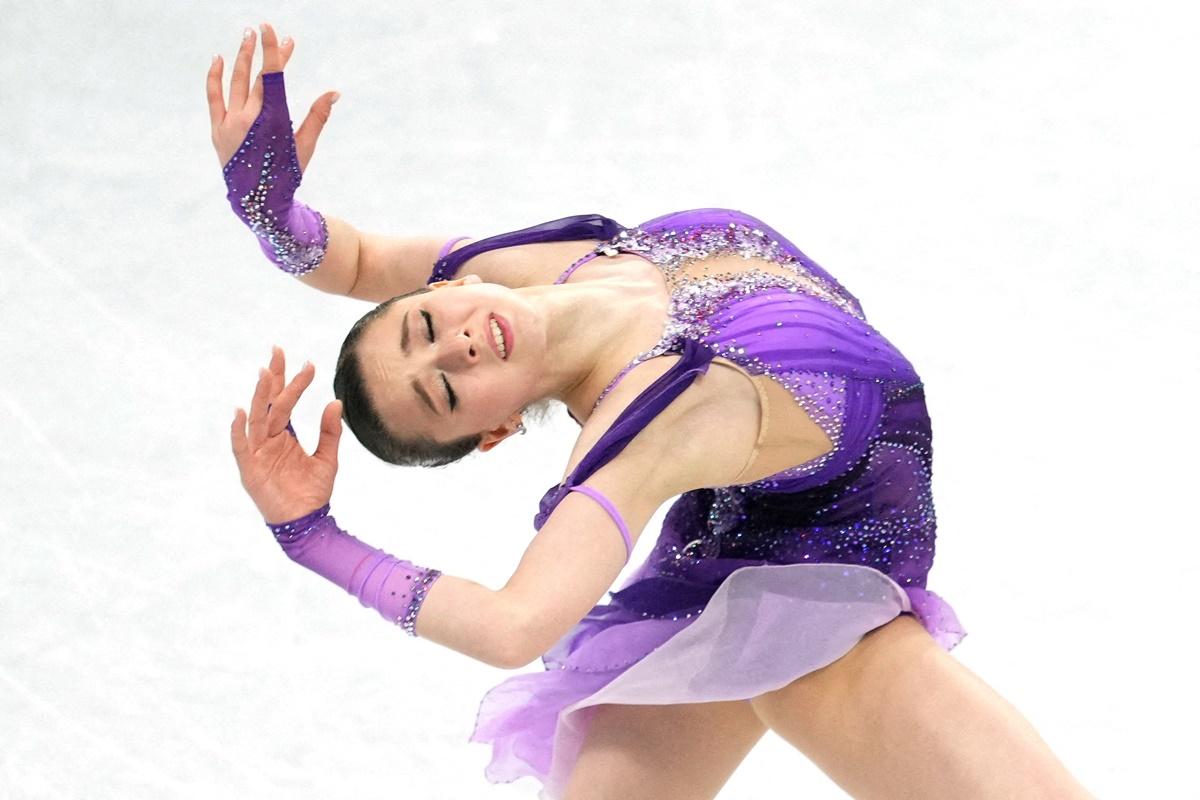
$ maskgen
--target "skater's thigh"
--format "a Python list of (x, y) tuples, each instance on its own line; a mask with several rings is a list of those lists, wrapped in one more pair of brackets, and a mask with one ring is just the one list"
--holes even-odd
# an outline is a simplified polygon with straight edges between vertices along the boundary
[(646, 797), (661, 800), (713, 798), (767, 729), (746, 699), (711, 703), (647, 706), (610, 704), (597, 706), (568, 785), (566, 800), (639, 800)]
[(1070, 774), (1031, 725), (1016, 709), (937, 644), (913, 614), (905, 613), (866, 634), (850, 652), (825, 667), (751, 701), (762, 720), (857, 800), (1002, 800), (1082, 800), (1093, 797)]

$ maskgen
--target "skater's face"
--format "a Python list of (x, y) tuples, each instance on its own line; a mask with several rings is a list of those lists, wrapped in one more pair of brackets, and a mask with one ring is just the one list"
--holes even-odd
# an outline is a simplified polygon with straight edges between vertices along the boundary
[[(545, 345), (545, 328), (538, 313), (515, 291), (496, 284), (484, 283), (474, 274), (451, 281), (431, 284), (431, 291), (396, 300), (364, 332), (356, 349), (367, 394), (388, 431), (401, 440), (421, 437), (443, 443), (481, 433), (480, 450), (487, 450), (517, 430), (521, 409), (535, 400)], [(499, 325), (499, 337), (492, 323)]]

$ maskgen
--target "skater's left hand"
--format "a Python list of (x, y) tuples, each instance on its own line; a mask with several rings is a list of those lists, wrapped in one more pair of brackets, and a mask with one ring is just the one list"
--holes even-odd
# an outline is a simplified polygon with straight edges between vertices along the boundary
[(338, 466), (338, 446), (341, 434), (341, 402), (336, 400), (327, 404), (322, 415), (318, 446), (309, 456), (289, 428), (290, 416), (301, 394), (311, 383), (316, 371), (311, 363), (306, 363), (288, 385), (284, 385), (284, 353), (277, 346), (273, 351), (269, 368), (261, 370), (248, 417), (241, 407), (236, 410), (231, 430), (232, 449), (240, 471), (242, 484), (268, 524), (278, 524), (302, 517), (329, 502)]
[[(228, 107), (225, 101), (222, 84), (223, 58), (219, 55), (214, 58), (206, 77), (206, 93), (210, 115), (212, 143), (223, 168), (238, 150), (263, 107), (263, 74), (283, 71), (294, 53), (295, 40), (285, 36), (280, 41), (271, 25), (262, 23), (262, 65), (254, 83), (250, 87), (250, 74), (255, 48), (255, 32), (247, 27), (236, 58), (229, 88)], [(294, 137), (298, 164), (303, 174), (314, 152), (317, 139), (330, 115), (332, 106), (339, 94), (331, 90), (317, 97)]]

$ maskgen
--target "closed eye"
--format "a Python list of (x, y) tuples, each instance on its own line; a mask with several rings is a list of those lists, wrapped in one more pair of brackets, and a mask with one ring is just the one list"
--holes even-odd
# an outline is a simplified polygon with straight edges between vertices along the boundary
[[(440, 376), (447, 392), (448, 403), (450, 411), (453, 412), (458, 404), (457, 397), (447, 380), (444, 373)], [(425, 310), (419, 311), (425, 319), (430, 342), (434, 342), (434, 333), (431, 315)]]

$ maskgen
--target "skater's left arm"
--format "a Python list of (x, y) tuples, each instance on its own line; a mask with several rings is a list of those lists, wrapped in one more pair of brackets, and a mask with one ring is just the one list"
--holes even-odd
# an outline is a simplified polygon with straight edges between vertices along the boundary
[[(505, 660), (510, 668), (521, 668), (549, 650), (599, 603), (627, 564), (629, 553), (618, 522), (596, 498), (574, 490), (564, 497), (532, 540), (514, 573), (496, 597), (514, 619)], [(757, 420), (733, 420), (727, 403), (702, 403), (675, 414), (663, 413), (638, 435), (617, 457), (583, 481), (583, 485), (600, 492), (627, 527), (631, 552), (650, 519), (663, 504), (686, 491), (707, 486), (727, 486), (746, 462)]]
[(497, 595), (513, 617), (513, 637), (506, 656), (509, 668), (517, 669), (532, 662), (549, 649), (603, 599), (624, 568), (648, 521), (662, 504), (678, 493), (654, 475), (653, 467), (616, 459), (582, 483), (607, 499), (626, 526), (629, 538), (628, 548), (617, 521), (594, 496), (572, 490), (559, 503), (528, 546), (511, 578)]

